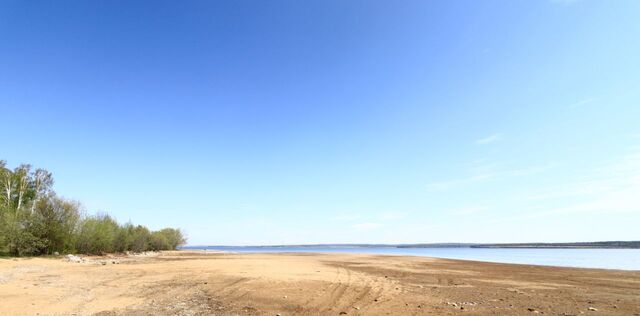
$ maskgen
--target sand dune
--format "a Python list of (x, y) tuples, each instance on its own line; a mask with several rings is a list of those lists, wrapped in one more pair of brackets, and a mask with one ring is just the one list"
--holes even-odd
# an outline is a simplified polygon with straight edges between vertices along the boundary
[(414, 257), (342, 254), (238, 254), (190, 252), (166, 252), (156, 256), (113, 257), (92, 257), (84, 263), (72, 263), (52, 258), (0, 259), (0, 299), (3, 315), (277, 315), (529, 315), (535, 314), (562, 315), (640, 315), (640, 272), (561, 268), (474, 262)]

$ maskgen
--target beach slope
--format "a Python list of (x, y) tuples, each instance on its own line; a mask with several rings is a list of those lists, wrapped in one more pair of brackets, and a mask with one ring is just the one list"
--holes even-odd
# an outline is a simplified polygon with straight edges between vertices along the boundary
[(0, 259), (0, 299), (3, 315), (345, 315), (531, 315), (535, 314), (558, 315), (640, 315), (640, 272), (546, 267), (398, 256), (335, 254), (246, 254), (206, 253), (194, 251), (176, 251), (147, 256), (93, 257), (80, 264), (58, 258)]

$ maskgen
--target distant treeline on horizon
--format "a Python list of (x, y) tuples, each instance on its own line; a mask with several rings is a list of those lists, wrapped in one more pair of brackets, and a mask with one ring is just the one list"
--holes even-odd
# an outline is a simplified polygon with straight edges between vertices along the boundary
[(595, 248), (628, 249), (633, 249), (640, 248), (640, 241), (603, 241), (601, 242), (583, 242), (561, 243), (514, 243), (492, 244), (486, 244), (472, 245), (473, 248)]
[(51, 173), (43, 169), (32, 169), (31, 165), (22, 164), (12, 170), (6, 167), (6, 161), (0, 159), (0, 254), (7, 254), (15, 256), (34, 255), (44, 255), (58, 253), (72, 253), (97, 254), (128, 251), (139, 252), (150, 250), (173, 250), (187, 242), (180, 229), (167, 228), (151, 232), (147, 227), (130, 223), (120, 224), (108, 214), (86, 215), (78, 202), (61, 198), (52, 189), (54, 181)]
[(532, 248), (585, 249), (593, 248), (612, 249), (640, 249), (640, 241), (601, 241), (599, 242), (586, 242), (552, 243), (430, 243), (408, 244), (311, 244), (289, 245), (271, 245), (249, 246), (227, 246), (223, 245), (197, 246), (185, 246), (180, 249), (195, 249), (218, 248), (277, 248), (298, 247), (303, 248), (326, 247), (332, 247), (336, 248), (345, 247), (380, 248), (378, 247), (393, 248)]

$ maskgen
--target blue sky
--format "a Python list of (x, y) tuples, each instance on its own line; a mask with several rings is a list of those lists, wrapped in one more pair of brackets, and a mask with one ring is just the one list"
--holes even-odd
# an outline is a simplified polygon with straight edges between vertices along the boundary
[(639, 239), (640, 204), (640, 3), (636, 1), (564, 1), (213, 1), (3, 1), (0, 6), (0, 123), (3, 135), (0, 156), (12, 166), (25, 162), (53, 171), (59, 194), (82, 201), (88, 213), (108, 212), (120, 220), (145, 224), (154, 229), (169, 226), (184, 228), (192, 244), (251, 244), (571, 241)]

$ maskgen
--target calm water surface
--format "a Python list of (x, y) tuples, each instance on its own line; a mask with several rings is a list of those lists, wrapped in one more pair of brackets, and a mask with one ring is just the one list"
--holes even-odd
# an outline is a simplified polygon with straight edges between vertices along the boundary
[(640, 249), (502, 249), (480, 248), (406, 248), (384, 247), (340, 247), (336, 246), (292, 247), (242, 247), (220, 246), (210, 246), (208, 247), (185, 247), (185, 249), (204, 249), (243, 253), (274, 253), (297, 252), (346, 253), (383, 254), (421, 256), (456, 259), (495, 262), (574, 267), (632, 270), (640, 270)]

